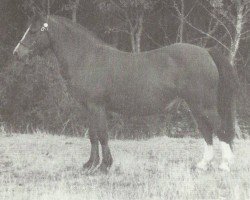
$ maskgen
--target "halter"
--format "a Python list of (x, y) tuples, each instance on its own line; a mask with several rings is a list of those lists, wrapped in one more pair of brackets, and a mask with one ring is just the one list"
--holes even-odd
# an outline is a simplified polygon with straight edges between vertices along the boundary
[(23, 46), (28, 49), (30, 48), (25, 44), (23, 42), (19, 42), (19, 44)]
[[(47, 22), (45, 23), (44, 23), (41, 29), (42, 32), (46, 30), (48, 30), (48, 22)], [(48, 21), (48, 20), (47, 19), (47, 21)]]

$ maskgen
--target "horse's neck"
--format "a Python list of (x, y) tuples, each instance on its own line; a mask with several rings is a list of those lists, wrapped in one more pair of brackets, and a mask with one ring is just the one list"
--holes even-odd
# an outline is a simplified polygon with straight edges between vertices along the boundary
[(74, 65), (77, 60), (84, 57), (87, 54), (91, 53), (96, 47), (96, 46), (95, 42), (89, 39), (88, 36), (85, 36), (84, 33), (78, 33), (78, 34), (70, 30), (66, 30), (70, 33), (67, 34), (64, 29), (64, 27), (57, 28), (59, 29), (54, 29), (51, 36), (52, 40), (52, 47), (55, 54), (57, 58), (61, 65)]
[(89, 33), (72, 32), (76, 30), (72, 30), (68, 28), (70, 27), (64, 27), (63, 24), (59, 24), (59, 22), (55, 21), (53, 25), (50, 30), (49, 35), (51, 40), (52, 48), (59, 63), (60, 71), (61, 74), (65, 81), (66, 80), (69, 84), (70, 82), (70, 75), (73, 69), (73, 72), (75, 68), (84, 67), (85, 59), (86, 58), (91, 54), (95, 54), (95, 51), (98, 43), (93, 40), (89, 39), (89, 35), (84, 35)]

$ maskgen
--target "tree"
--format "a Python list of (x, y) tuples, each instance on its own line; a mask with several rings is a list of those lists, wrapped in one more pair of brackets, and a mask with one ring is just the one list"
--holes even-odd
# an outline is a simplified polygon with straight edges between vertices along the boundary
[[(250, 1), (246, 0), (238, 0), (233, 4), (235, 4), (236, 12), (236, 16), (234, 21), (235, 31), (235, 35), (233, 40), (231, 43), (230, 61), (233, 66), (235, 63), (236, 55), (239, 49), (239, 47), (241, 40), (247, 33), (250, 33), (250, 29), (248, 30), (244, 30), (246, 29), (245, 26), (247, 23), (249, 18), (250, 10)], [(246, 32), (243, 32), (244, 31)]]
[(186, 16), (185, 15), (185, 5), (184, 0), (178, 0), (180, 1), (180, 5), (179, 6), (177, 2), (175, 1), (177, 0), (172, 0), (174, 5), (174, 7), (177, 13), (179, 21), (179, 26), (178, 30), (177, 39), (176, 41), (182, 43), (183, 43), (184, 32), (185, 20)]
[(118, 0), (97, 0), (98, 7), (104, 14), (110, 18), (112, 17), (117, 19), (117, 22), (115, 24), (111, 24), (107, 31), (114, 32), (121, 32), (125, 33), (129, 35), (131, 44), (132, 52), (141, 52), (141, 40), (143, 32), (144, 26), (145, 21), (150, 14), (155, 10), (156, 6), (160, 4), (160, 0), (122, 0), (124, 1)]
[(248, 0), (232, 0), (226, 3), (221, 0), (210, 0), (210, 4), (213, 8), (211, 15), (214, 18), (221, 23), (219, 24), (224, 27), (225, 32), (229, 38), (229, 43), (228, 45), (230, 61), (232, 65), (235, 65), (237, 53), (238, 53), (240, 42), (250, 33), (250, 29), (246, 26), (249, 20), (250, 8), (250, 1)]
[[(228, 2), (224, 2), (221, 0), (209, 0), (210, 4), (213, 8), (211, 14), (212, 17), (217, 20), (217, 27), (222, 26), (224, 29), (224, 33), (225, 33), (223, 37), (229, 38), (229, 44), (225, 44), (224, 47), (228, 47), (230, 63), (234, 66), (236, 66), (237, 56), (240, 46), (241, 41), (248, 37), (249, 37), (250, 30), (247, 24), (249, 22), (250, 6), (250, 0), (232, 0)], [(237, 136), (240, 137), (243, 135), (240, 129), (237, 120), (234, 128), (236, 128)], [(241, 59), (243, 57), (240, 55)], [(249, 58), (244, 58), (247, 59)]]
[(80, 0), (67, 0), (69, 1), (65, 4), (64, 9), (65, 10), (69, 11), (73, 14), (71, 14), (71, 18), (74, 23), (76, 23), (79, 21), (77, 20), (78, 14), (78, 9), (80, 4)]

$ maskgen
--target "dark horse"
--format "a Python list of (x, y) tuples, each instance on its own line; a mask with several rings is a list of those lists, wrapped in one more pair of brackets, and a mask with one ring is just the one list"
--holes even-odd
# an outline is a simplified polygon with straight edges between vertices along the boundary
[[(67, 84), (69, 91), (73, 97), (86, 107), (89, 113), (89, 134), (91, 145), (90, 159), (83, 166), (89, 173), (98, 170), (106, 173), (111, 166), (113, 161), (108, 142), (106, 111), (114, 111), (129, 116), (148, 115), (165, 112), (167, 105), (177, 98), (182, 98), (187, 102), (198, 124), (199, 129), (205, 140), (205, 152), (202, 160), (197, 164), (197, 168), (206, 169), (208, 164), (213, 158), (213, 133), (216, 133), (221, 143), (223, 159), (219, 169), (229, 170), (233, 155), (231, 146), (235, 133), (235, 100), (237, 85), (237, 74), (226, 58), (217, 49), (209, 50), (189, 44), (175, 44), (158, 49), (141, 53), (134, 54), (120, 51), (107, 45), (96, 38), (85, 28), (65, 18), (57, 16), (40, 17), (36, 16), (15, 49), (13, 53), (20, 58), (41, 54), (49, 48), (53, 50), (60, 64), (60, 71)], [(100, 165), (99, 148), (99, 141), (102, 149), (102, 161)]]

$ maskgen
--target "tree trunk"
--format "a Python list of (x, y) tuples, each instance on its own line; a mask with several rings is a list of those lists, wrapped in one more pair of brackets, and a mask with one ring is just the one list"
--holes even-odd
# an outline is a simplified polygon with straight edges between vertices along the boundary
[(47, 0), (47, 16), (50, 16), (50, 4), (51, 6), (50, 2), (51, 4), (50, 0)]
[[(234, 66), (235, 66), (236, 56), (238, 51), (241, 38), (242, 30), (243, 30), (244, 16), (244, 6), (242, 2), (238, 1), (236, 4), (237, 10), (236, 29), (234, 41), (233, 40), (231, 44), (230, 55), (230, 63)], [(243, 136), (243, 134), (238, 124), (238, 120), (236, 118), (235, 127), (236, 134), (238, 138), (242, 138)]]
[(141, 52), (141, 33), (137, 32), (139, 33), (136, 33), (135, 38), (135, 48), (136, 46), (135, 51), (136, 52), (138, 52), (136, 53)]
[(143, 16), (142, 14), (139, 18), (138, 23), (138, 29), (136, 35), (136, 40), (137, 50), (136, 48), (137, 52), (141, 52), (141, 39), (143, 28)]
[(183, 43), (184, 32), (185, 18), (185, 7), (184, 0), (178, 0), (180, 3), (180, 8), (177, 2), (175, 1), (177, 0), (173, 0), (175, 10), (176, 10), (178, 16), (179, 24), (178, 30), (176, 38), (176, 42)]
[(79, 2), (81, 0), (75, 0), (74, 4), (72, 8), (72, 19), (73, 23), (77, 23), (77, 8), (78, 10)]
[(133, 53), (137, 53), (141, 52), (141, 32), (137, 32), (133, 33), (132, 31), (131, 36), (131, 41), (132, 51)]
[(130, 35), (131, 40), (132, 52), (135, 53), (136, 52), (136, 48), (135, 35), (132, 31)]
[(184, 14), (185, 7), (184, 0), (181, 0), (181, 12), (179, 18), (180, 16), (180, 20), (179, 35), (179, 42), (182, 43), (183, 43), (184, 24), (185, 22), (184, 23), (185, 12)]
[(140, 15), (137, 20), (136, 24), (135, 24), (133, 28), (131, 25), (130, 30), (130, 36), (131, 40), (132, 52), (136, 53), (141, 52), (141, 40), (143, 28), (143, 15)]
[(237, 52), (239, 48), (240, 41), (243, 27), (243, 15), (244, 7), (240, 2), (238, 6), (237, 4), (237, 12), (236, 27), (236, 31), (234, 41), (232, 41), (231, 47), (230, 51), (231, 49), (230, 56), (230, 62), (234, 67), (235, 63), (235, 59), (237, 54)]

